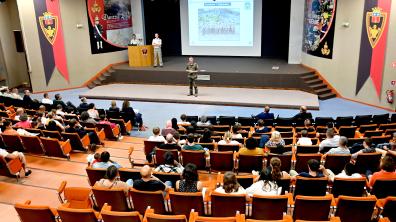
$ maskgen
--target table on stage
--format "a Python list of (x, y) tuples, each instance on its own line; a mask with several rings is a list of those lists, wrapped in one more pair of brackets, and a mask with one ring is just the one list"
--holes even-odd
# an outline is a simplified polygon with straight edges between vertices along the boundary
[(141, 45), (137, 46), (128, 46), (129, 66), (132, 67), (142, 67), (153, 66), (153, 46), (151, 45)]

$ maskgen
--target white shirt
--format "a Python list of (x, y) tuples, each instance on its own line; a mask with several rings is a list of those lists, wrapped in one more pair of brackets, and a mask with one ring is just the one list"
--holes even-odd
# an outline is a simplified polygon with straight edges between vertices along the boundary
[(48, 104), (52, 105), (53, 103), (53, 101), (52, 100), (47, 98), (43, 98), (41, 102), (44, 104)]
[(347, 175), (344, 170), (343, 171), (335, 176), (335, 178), (359, 178), (363, 177), (358, 173), (355, 173), (350, 176)]
[(302, 137), (297, 141), (297, 145), (305, 146), (309, 146), (312, 145), (312, 140), (310, 138), (306, 137)]
[(269, 195), (271, 196), (276, 195), (280, 195), (282, 190), (282, 187), (279, 187), (274, 183), (270, 181), (264, 186), (264, 182), (265, 181), (261, 180), (253, 184), (248, 188), (247, 187), (246, 192), (250, 195)]
[(232, 140), (227, 143), (228, 142), (224, 140), (220, 140), (218, 143), (220, 145), (239, 145), (240, 143), (238, 141)]
[(165, 138), (161, 135), (153, 135), (149, 137), (148, 140), (150, 141), (165, 142), (166, 142)]
[(215, 192), (216, 192), (224, 194), (244, 194), (246, 193), (245, 189), (241, 186), (240, 185), (237, 192), (227, 193), (225, 191), (223, 187), (221, 186), (217, 188), (216, 187)]
[(340, 137), (339, 135), (336, 135), (332, 138), (328, 138), (322, 141), (319, 146), (321, 151), (324, 147), (337, 147), (339, 145), (339, 141)]
[(131, 39), (130, 44), (133, 45), (140, 45), (140, 41), (137, 39)]
[(159, 38), (154, 38), (152, 41), (152, 46), (153, 44), (154, 48), (161, 48), (162, 44), (162, 40)]

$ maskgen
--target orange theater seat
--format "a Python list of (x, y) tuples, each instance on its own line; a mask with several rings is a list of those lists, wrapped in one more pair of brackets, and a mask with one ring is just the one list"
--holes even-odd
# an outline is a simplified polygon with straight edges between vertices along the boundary
[[(58, 197), (63, 206), (68, 208), (83, 209), (92, 208), (92, 204), (90, 199), (91, 189), (90, 188), (76, 187), (66, 187), (67, 183), (66, 181), (63, 181), (57, 191), (58, 193)], [(62, 196), (63, 193), (63, 198)]]
[(15, 206), (14, 206), (18, 214), (21, 221), (22, 222), (39, 222), (37, 221), (44, 222), (57, 222), (56, 215), (57, 217), (57, 210), (53, 209), (48, 206), (30, 205), (32, 201), (28, 200), (24, 204), (20, 203), (16, 203)]
[(142, 215), (138, 212), (136, 211), (130, 212), (126, 212), (112, 211), (111, 208), (113, 208), (109, 205), (105, 204), (102, 208), (102, 209), (100, 213), (102, 218), (104, 222), (141, 222), (143, 219)]

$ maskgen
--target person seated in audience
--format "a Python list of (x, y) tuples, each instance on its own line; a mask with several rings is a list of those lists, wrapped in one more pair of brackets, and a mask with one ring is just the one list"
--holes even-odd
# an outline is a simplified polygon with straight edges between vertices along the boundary
[(308, 131), (309, 132), (314, 132), (315, 130), (315, 128), (313, 127), (310, 119), (305, 119), (304, 122), (304, 129)]
[(165, 137), (168, 134), (172, 134), (173, 136), (176, 131), (172, 126), (172, 121), (170, 120), (169, 119), (166, 123), (166, 128), (163, 128), (161, 131), (161, 135)]
[(66, 114), (63, 110), (63, 109), (62, 105), (58, 104), (56, 108), (57, 108), (55, 113), (57, 113), (55, 114), (61, 117), (64, 118), (65, 114)]
[(0, 91), (2, 95), (2, 96), (12, 98), (9, 88), (4, 88)]
[(238, 153), (244, 155), (264, 155), (264, 150), (262, 148), (258, 148), (256, 139), (252, 138), (247, 138), (245, 142), (245, 147), (240, 148)]
[(24, 99), (19, 95), (19, 90), (16, 88), (14, 88), (12, 89), (10, 94), (11, 98), (20, 100)]
[(196, 123), (198, 127), (208, 127), (212, 125), (213, 124), (209, 121), (208, 121), (206, 116), (201, 116), (200, 119), (201, 120)]
[(228, 131), (224, 133), (223, 139), (218, 142), (219, 145), (239, 145), (241, 144), (237, 141), (233, 140), (232, 133), (229, 131)]
[(321, 151), (325, 148), (323, 147), (337, 147), (339, 145), (339, 141), (340, 137), (339, 135), (335, 135), (334, 129), (332, 128), (328, 128), (326, 132), (326, 139), (322, 140), (319, 145), (319, 151)]
[(117, 105), (115, 100), (113, 100), (112, 99), (111, 104), (109, 108), (109, 111), (116, 112), (120, 112), (120, 110), (118, 106)]
[(46, 111), (46, 107), (44, 105), (40, 105), (38, 111), (36, 112), (44, 113), (45, 115)]
[(64, 131), (64, 126), (57, 120), (59, 119), (55, 119), (55, 115), (51, 113), (50, 112), (47, 116), (47, 120), (45, 124), (46, 129), (49, 130), (60, 131)]
[(271, 133), (271, 137), (265, 145), (267, 147), (275, 147), (279, 145), (283, 145), (284, 147), (285, 143), (285, 142), (281, 136), (280, 132), (278, 131), (274, 131)]
[(96, 163), (102, 161), (100, 160), (101, 154), (102, 153), (97, 152), (94, 154), (89, 154), (87, 157), (88, 165), (91, 166)]
[(99, 118), (101, 120), (97, 123), (102, 124), (110, 125), (111, 129), (115, 129), (113, 128), (118, 127), (118, 125), (109, 121), (105, 116), (104, 114), (101, 114)]
[(50, 98), (48, 93), (44, 93), (43, 96), (43, 100), (42, 98), (41, 103), (45, 104), (49, 104), (52, 105), (53, 103), (53, 102)]
[(177, 142), (174, 138), (175, 137), (171, 134), (167, 134), (169, 135), (166, 135), (166, 141), (163, 145), (162, 143), (159, 148), (162, 149), (174, 150), (175, 149), (180, 151), (181, 149), (181, 148)]
[(17, 131), (12, 127), (12, 122), (8, 120), (5, 120), (3, 123), (3, 128), (4, 130), (2, 132), (3, 135), (19, 135)]
[(165, 138), (161, 135), (160, 134), (161, 131), (159, 127), (154, 127), (152, 131), (153, 133), (153, 135), (148, 138), (148, 141), (155, 141), (162, 142), (166, 142)]
[(30, 175), (33, 172), (30, 170), (26, 168), (28, 168), (27, 166), (26, 159), (23, 153), (21, 152), (15, 151), (11, 153), (9, 153), (4, 149), (0, 148), (0, 156), (4, 157), (2, 158), (15, 159), (19, 159), (21, 161), (22, 165), (22, 167), (24, 171), (26, 177)]
[(29, 90), (24, 90), (23, 102), (28, 106), (31, 106), (32, 103), (36, 103), (38, 102), (37, 100), (33, 100), (30, 95), (31, 95)]
[(395, 170), (396, 168), (394, 160), (392, 156), (387, 155), (381, 160), (380, 169), (382, 169), (378, 172), (376, 172), (371, 176), (369, 178), (369, 186), (372, 188), (376, 180), (381, 179), (395, 180), (396, 178), (396, 174)]
[(14, 116), (14, 120), (20, 120), (20, 116), (25, 113), (25, 110), (22, 108), (17, 108), (15, 118)]
[(118, 168), (121, 168), (121, 165), (114, 161), (110, 159), (110, 153), (106, 151), (103, 151), (101, 154), (100, 158), (100, 162), (95, 162), (97, 163), (92, 164), (92, 168), (103, 168), (107, 169), (109, 166), (113, 166), (113, 165)]
[(203, 132), (201, 137), (198, 138), (198, 143), (214, 143), (215, 141), (211, 138), (212, 134), (211, 130), (209, 128), (205, 128)]
[(229, 171), (224, 173), (223, 182), (222, 186), (219, 187), (215, 189), (215, 193), (216, 192), (224, 194), (245, 194), (246, 192), (244, 188), (238, 183), (236, 176), (233, 172)]
[(187, 138), (186, 145), (183, 146), (183, 149), (186, 150), (191, 150), (195, 151), (204, 150), (204, 149), (201, 145), (197, 144), (194, 143), (195, 139), (194, 135), (190, 133), (190, 134), (187, 135)]
[(276, 181), (280, 179), (281, 178), (274, 178), (274, 176), (272, 173), (270, 168), (264, 168), (259, 177), (258, 181), (252, 184), (251, 186), (246, 189), (246, 193), (250, 196), (257, 195), (267, 195), (271, 196), (276, 195), (280, 195), (282, 191), (282, 187), (278, 186)]
[(80, 124), (77, 120), (78, 119), (71, 119), (69, 122), (69, 124), (67, 128), (66, 126), (65, 132), (68, 133), (77, 133), (81, 139), (82, 138), (88, 134), (90, 141), (91, 147), (94, 148), (97, 144), (101, 144), (100, 143), (99, 139), (95, 132), (87, 132)]
[(265, 127), (265, 123), (264, 120), (260, 119), (257, 122), (257, 127), (255, 131), (255, 133), (265, 133), (270, 132), (270, 130), (266, 125)]
[(89, 109), (89, 105), (86, 98), (84, 97), (83, 96), (80, 100), (81, 102), (78, 107), (78, 109), (82, 109), (85, 110)]
[(178, 126), (177, 121), (177, 119), (176, 118), (172, 118), (171, 120), (172, 126), (172, 128), (176, 130), (177, 133), (179, 129), (181, 130), (185, 130), (184, 127), (180, 126)]
[(176, 132), (173, 136), (174, 139), (177, 145), (178, 144), (181, 148), (186, 142), (186, 140), (185, 139), (181, 140), (180, 137), (180, 136), (179, 132)]
[(142, 178), (133, 181), (133, 186), (136, 190), (145, 191), (165, 191), (170, 188), (169, 187), (159, 179), (152, 174), (152, 169), (150, 166), (146, 165), (141, 168), (141, 169), (140, 173)]
[(385, 143), (379, 144), (375, 147), (381, 149), (388, 151), (388, 150), (392, 150), (396, 149), (396, 133), (395, 131), (392, 135), (392, 137), (388, 143)]
[[(280, 144), (277, 145), (277, 146), (273, 148), (271, 146), (269, 152), (269, 153), (274, 154), (290, 155), (294, 154), (292, 153), (294, 152), (289, 149), (288, 150), (285, 148), (286, 147)], [(271, 152), (273, 151), (274, 148), (277, 152), (275, 153)]]
[(164, 160), (165, 164), (160, 165), (156, 168), (154, 170), (155, 172), (172, 173), (182, 173), (184, 168), (183, 167), (180, 163), (176, 161), (174, 156), (173, 156), (172, 152), (169, 151), (164, 154)]
[(337, 148), (333, 148), (329, 150), (326, 154), (350, 154), (350, 151), (348, 147), (347, 148), (348, 140), (345, 136), (341, 136), (339, 140), (339, 146)]
[(301, 106), (300, 108), (300, 112), (296, 114), (296, 115), (292, 118), (296, 120), (300, 119), (301, 120), (312, 119), (312, 115), (311, 113), (307, 111), (307, 107), (305, 106)]
[(88, 106), (88, 110), (87, 111), (90, 117), (96, 119), (100, 118), (99, 117), (99, 112), (97, 111), (94, 103), (90, 103)]
[(80, 116), (80, 119), (82, 123), (97, 124), (97, 121), (90, 117), (87, 111), (83, 111)]
[(235, 124), (232, 128), (232, 138), (235, 139), (242, 139), (243, 137), (241, 133), (241, 132), (245, 132), (242, 130), (241, 129), (241, 124), (239, 123), (235, 123)]
[(362, 176), (358, 173), (357, 172), (355, 165), (351, 163), (347, 163), (345, 166), (343, 171), (335, 176), (335, 178), (361, 178)]
[(308, 160), (308, 168), (309, 172), (302, 172), (298, 174), (296, 171), (292, 170), (290, 171), (290, 175), (293, 177), (298, 176), (302, 177), (313, 178), (328, 177), (330, 176), (329, 172), (325, 169), (323, 165), (321, 165), (319, 161), (315, 159), (312, 159)]
[(28, 118), (27, 114), (25, 113), (21, 115), (19, 119), (20, 121), (15, 124), (14, 126), (17, 128), (21, 128), (25, 129), (32, 128), (31, 123)]
[(53, 104), (55, 107), (59, 104), (63, 106), (62, 107), (65, 109), (67, 106), (63, 101), (61, 95), (59, 94), (55, 94), (54, 98), (55, 96), (55, 99), (53, 100)]
[(125, 114), (125, 116), (124, 118), (126, 122), (129, 121), (131, 121), (131, 123), (137, 124), (139, 128), (139, 130), (144, 131), (146, 127), (144, 127), (143, 123), (142, 114), (138, 112), (135, 112), (133, 108), (130, 106), (130, 102), (128, 100), (124, 100), (123, 102), (121, 111)]
[(195, 164), (189, 163), (185, 166), (185, 167), (182, 174), (182, 179), (177, 181), (176, 184), (176, 191), (181, 192), (198, 192), (202, 191), (203, 185), (201, 181), (199, 181), (199, 178), (197, 168)]
[(123, 189), (126, 194), (127, 194), (129, 189), (133, 186), (133, 180), (129, 179), (125, 182), (120, 180), (118, 168), (116, 166), (112, 165), (113, 166), (109, 166), (106, 170), (106, 173), (104, 177), (95, 183), (94, 187), (106, 188), (111, 189)]
[(274, 117), (274, 114), (272, 113), (270, 113), (270, 107), (268, 105), (264, 107), (264, 111), (260, 113), (253, 117), (259, 120), (262, 119), (260, 120), (272, 119), (273, 121)]
[(180, 120), (182, 121), (178, 122), (178, 125), (187, 126), (191, 125), (191, 123), (187, 121), (187, 116), (186, 114), (182, 114), (180, 117)]
[[(356, 152), (356, 147), (352, 147), (350, 151), (351, 152), (352, 154), (352, 159), (356, 159), (359, 154), (364, 153), (372, 153), (376, 152), (375, 146), (374, 148), (372, 145), (372, 139), (367, 137), (363, 142), (363, 148)], [(352, 153), (353, 152), (355, 152), (356, 153)]]
[(306, 130), (302, 130), (301, 132), (301, 136), (299, 139), (298, 138), (297, 145), (306, 146), (310, 146), (312, 145), (312, 141), (308, 136), (308, 131)]

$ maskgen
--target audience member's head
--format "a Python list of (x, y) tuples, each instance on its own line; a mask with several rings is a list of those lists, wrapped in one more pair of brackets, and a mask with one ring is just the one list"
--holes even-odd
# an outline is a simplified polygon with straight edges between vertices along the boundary
[(307, 107), (305, 106), (301, 106), (300, 109), (301, 114), (302, 113), (306, 113), (307, 111)]
[(3, 126), (6, 128), (12, 128), (12, 122), (8, 120), (6, 120), (3, 122)]
[(100, 156), (101, 162), (107, 163), (105, 162), (108, 162), (110, 159), (110, 153), (106, 151), (103, 151), (101, 154), (101, 158)]
[(83, 97), (80, 99), (81, 103), (87, 103), (87, 98), (85, 97)]
[(274, 131), (271, 133), (271, 137), (270, 140), (273, 141), (280, 141), (282, 139), (281, 135), (279, 131)]
[(309, 119), (305, 119), (304, 122), (304, 126), (306, 127), (310, 127), (311, 125), (311, 120)]
[(317, 172), (319, 171), (320, 165), (319, 161), (315, 159), (311, 159), (309, 160), (308, 161), (308, 167), (310, 171)]
[(187, 122), (187, 115), (185, 114), (181, 114), (180, 118), (182, 122)]
[(190, 143), (194, 143), (195, 137), (193, 136), (195, 135), (191, 133), (187, 135), (187, 141)]
[(306, 130), (302, 130), (301, 133), (301, 137), (308, 137), (308, 131)]
[(38, 128), (39, 124), (39, 122), (37, 121), (32, 121), (31, 124), (31, 128), (34, 129)]
[(231, 141), (232, 139), (232, 133), (229, 131), (228, 131), (224, 133), (223, 139), (227, 141)]
[(387, 172), (395, 172), (395, 165), (394, 160), (392, 156), (386, 155), (381, 161), (381, 169)]
[(264, 120), (260, 119), (257, 121), (257, 126), (261, 128), (262, 127), (264, 126)]
[(348, 140), (345, 136), (341, 136), (339, 140), (339, 146), (342, 147), (347, 147), (348, 141)]
[(178, 124), (177, 123), (177, 119), (176, 118), (172, 118), (171, 120), (172, 124), (172, 128), (176, 130), (180, 129), (179, 128)]
[(80, 116), (80, 118), (83, 122), (84, 121), (88, 120), (90, 116), (89, 115), (87, 111), (83, 111)]
[(21, 122), (27, 121), (28, 119), (28, 115), (25, 113), (24, 113), (19, 117), (21, 118), (19, 118)]
[(225, 172), (223, 180), (223, 188), (225, 191), (225, 193), (230, 193), (237, 192), (240, 186), (237, 180), (236, 176), (233, 172), (229, 171), (227, 172)]
[(76, 119), (71, 119), (69, 122), (69, 126), (70, 128), (74, 128), (78, 122)]
[(177, 141), (181, 140), (180, 139), (180, 135), (179, 132), (175, 132), (173, 135), (173, 138)]
[(363, 146), (367, 147), (371, 147), (372, 145), (372, 139), (368, 137), (366, 138), (365, 139), (363, 143)]
[(335, 134), (334, 129), (332, 128), (328, 128), (326, 131), (326, 137), (329, 139), (333, 138)]
[(173, 154), (171, 153), (173, 152), (168, 151), (164, 154), (163, 158), (164, 156), (164, 161), (166, 165), (174, 165), (175, 158)]
[(60, 104), (59, 104), (56, 106), (57, 110), (63, 110), (63, 106)]
[(233, 127), (233, 132), (234, 134), (238, 133), (238, 132), (241, 128), (241, 124), (239, 123), (235, 123), (235, 125)]
[(128, 100), (124, 100), (122, 106), (122, 110), (125, 110), (130, 107), (130, 102)]
[(28, 90), (24, 90), (24, 95), (29, 96), (30, 96), (30, 91)]
[(344, 168), (344, 171), (346, 175), (350, 176), (355, 173), (357, 173), (357, 171), (355, 165), (349, 162), (349, 163), (346, 164)]
[(47, 125), (46, 128), (47, 130), (52, 131), (58, 131), (59, 129), (55, 121), (56, 120), (50, 120)]
[(250, 150), (253, 150), (257, 148), (258, 144), (257, 145), (257, 140), (251, 137), (247, 139), (246, 139), (245, 143), (245, 147)]
[(16, 113), (16, 115), (20, 115), (19, 116), (23, 114), (24, 113), (24, 109), (22, 108), (17, 108)]
[(116, 101), (114, 100), (111, 101), (111, 106), (112, 108), (116, 108), (117, 106)]
[(186, 128), (186, 134), (191, 134), (189, 133), (194, 134), (195, 132), (195, 128), (193, 126), (189, 126), (187, 127)]
[(281, 164), (281, 160), (277, 157), (272, 157), (270, 161), (270, 165), (272, 169), (272, 173), (271, 171), (272, 176), (272, 180), (277, 181), (281, 179), (282, 177)]
[(111, 180), (109, 181), (113, 181), (116, 178), (118, 174), (118, 170), (116, 166), (112, 165), (108, 167), (106, 171), (105, 178), (106, 179)]
[(60, 94), (55, 94), (54, 98), (55, 96), (55, 100), (61, 100), (62, 98)]
[(170, 129), (171, 127), (172, 129), (172, 121), (171, 120), (167, 120), (166, 123), (166, 128)]
[(43, 114), (46, 110), (46, 109), (45, 105), (40, 105), (39, 108), (39, 112), (43, 112)]
[(196, 165), (191, 163), (188, 163), (185, 167), (182, 174), (182, 177), (185, 181), (185, 183), (190, 184), (197, 182), (199, 179)]
[(173, 135), (169, 133), (169, 134), (166, 135), (166, 142), (170, 144), (174, 142), (174, 136)]
[(43, 96), (44, 98), (48, 99), (49, 98), (49, 94), (48, 93), (44, 93)]
[(152, 131), (154, 135), (158, 136), (159, 135), (161, 130), (160, 129), (159, 127), (154, 127)]
[(104, 114), (100, 114), (102, 115), (99, 115), (99, 117), (101, 121), (105, 121), (106, 120), (106, 116)]
[(16, 94), (20, 93), (19, 92), (17, 88), (13, 88), (11, 91), (12, 93)]
[(205, 128), (202, 135), (202, 138), (206, 139), (210, 139), (212, 135), (212, 133), (210, 129), (209, 128)]
[(265, 113), (269, 113), (270, 111), (270, 107), (268, 105), (264, 107), (264, 111)]
[(140, 173), (142, 177), (142, 178), (147, 179), (151, 178), (152, 174), (152, 170), (150, 166), (146, 165), (144, 165), (141, 169)]
[(200, 122), (205, 123), (207, 122), (207, 117), (203, 115), (203, 116), (200, 117)]
[(88, 106), (88, 109), (95, 109), (95, 104), (94, 103), (90, 103)]

